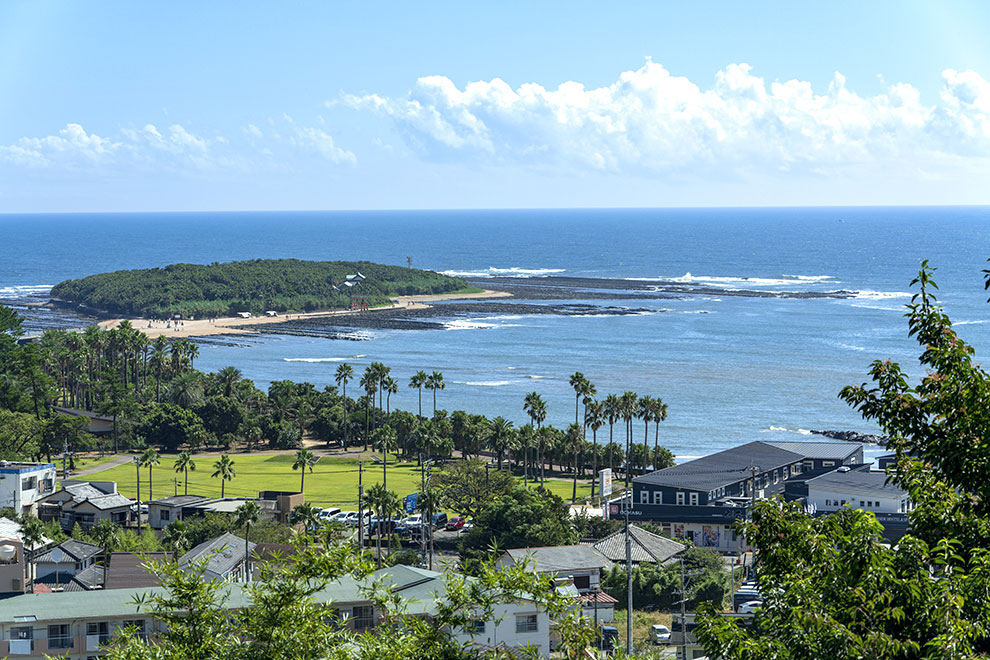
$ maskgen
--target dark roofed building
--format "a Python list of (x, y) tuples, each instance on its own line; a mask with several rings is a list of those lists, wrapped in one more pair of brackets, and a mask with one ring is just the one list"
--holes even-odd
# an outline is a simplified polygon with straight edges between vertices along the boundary
[(73, 539), (69, 539), (56, 546), (49, 548), (34, 558), (35, 574), (36, 578), (41, 578), (51, 574), (70, 576), (75, 575), (94, 565), (96, 559), (104, 550), (99, 546)]
[(183, 520), (183, 508), (206, 502), (211, 499), (206, 496), (194, 495), (178, 495), (161, 498), (148, 502), (148, 525), (154, 529), (162, 529), (177, 520)]
[(146, 563), (163, 561), (169, 558), (169, 553), (149, 553), (138, 555), (133, 553), (117, 552), (111, 554), (108, 568), (105, 589), (122, 589), (159, 586), (160, 582), (157, 576), (146, 568)]
[(231, 579), (238, 581), (244, 578), (246, 564), (246, 560), (254, 551), (256, 544), (252, 542), (247, 544), (247, 557), (245, 553), (245, 540), (238, 537), (228, 532), (214, 539), (205, 542), (195, 547), (180, 558), (179, 565), (186, 568), (193, 568), (196, 564), (203, 563), (205, 568), (204, 577), (209, 580), (224, 579)]
[[(688, 547), (683, 544), (665, 537), (651, 533), (635, 525), (630, 525), (631, 554), (633, 563), (653, 563), (664, 564)], [(594, 550), (613, 563), (625, 562), (626, 556), (624, 531), (619, 531), (604, 538), (593, 545)]]
[(497, 568), (528, 562), (536, 573), (572, 579), (576, 590), (582, 594), (592, 591), (600, 591), (601, 571), (610, 567), (610, 562), (588, 545), (570, 545), (529, 548), (510, 549), (503, 554), (496, 564)]

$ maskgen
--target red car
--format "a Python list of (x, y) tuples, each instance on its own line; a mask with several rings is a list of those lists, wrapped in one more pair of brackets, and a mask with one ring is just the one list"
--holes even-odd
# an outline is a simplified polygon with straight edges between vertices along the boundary
[(465, 518), (458, 516), (452, 518), (447, 522), (445, 527), (446, 531), (455, 531), (460, 530), (463, 526), (465, 522)]

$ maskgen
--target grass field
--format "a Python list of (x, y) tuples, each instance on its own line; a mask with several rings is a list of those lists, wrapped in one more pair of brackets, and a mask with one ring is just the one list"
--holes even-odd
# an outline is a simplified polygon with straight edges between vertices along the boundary
[[(294, 455), (233, 454), (235, 477), (226, 484), (225, 496), (256, 496), (260, 490), (298, 491), (300, 484), (300, 472), (292, 470)], [(333, 506), (349, 509), (356, 508), (358, 496), (358, 458), (322, 457), (305, 479), (306, 501), (321, 507)], [(211, 476), (216, 456), (194, 457), (197, 469), (189, 473), (188, 491), (191, 495), (220, 496), (220, 480)], [(174, 455), (162, 455), (160, 465), (153, 470), (153, 496), (158, 498), (184, 492), (183, 474), (173, 472)], [(416, 492), (419, 488), (421, 477), (417, 464), (413, 463), (389, 463), (386, 486), (400, 496)], [(90, 475), (90, 479), (117, 481), (119, 492), (128, 497), (136, 497), (136, 468), (132, 463)], [(382, 466), (365, 462), (363, 482), (366, 491), (371, 486), (382, 481)], [(548, 480), (547, 485), (550, 490), (569, 502), (572, 490), (571, 481)], [(149, 499), (147, 468), (141, 468), (141, 496), (143, 500)], [(578, 498), (590, 495), (590, 485), (578, 482)], [(172, 482), (173, 478), (178, 480), (177, 486)]]
[[(665, 646), (654, 646), (650, 641), (650, 629), (653, 624), (662, 624), (671, 627), (672, 615), (665, 612), (648, 612), (633, 609), (633, 628), (634, 650), (638, 657), (654, 659), (663, 658), (674, 658), (676, 652), (674, 648)], [(619, 647), (625, 649), (626, 627), (626, 609), (615, 609), (615, 620), (610, 625), (615, 626), (618, 630), (620, 641)]]

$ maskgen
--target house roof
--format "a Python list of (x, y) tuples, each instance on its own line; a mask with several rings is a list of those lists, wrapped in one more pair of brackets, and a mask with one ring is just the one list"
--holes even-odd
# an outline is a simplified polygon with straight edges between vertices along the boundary
[(888, 475), (884, 472), (865, 469), (847, 470), (838, 469), (808, 480), (809, 494), (812, 488), (821, 488), (865, 495), (885, 495), (891, 497), (899, 497), (904, 495), (905, 491), (892, 483), (887, 483)]
[(85, 561), (101, 553), (102, 549), (100, 546), (75, 540), (76, 539), (69, 539), (49, 549), (45, 552), (34, 559), (35, 563), (72, 563)]
[(85, 503), (89, 504), (100, 510), (105, 510), (124, 507), (129, 507), (134, 503), (127, 498), (119, 494), (114, 494), (106, 495), (99, 497), (90, 498), (74, 505), (79, 506)]
[(775, 442), (755, 441), (634, 478), (635, 483), (676, 487), (701, 491), (709, 491), (747, 479), (752, 475), (751, 468), (756, 465), (762, 473), (810, 458), (831, 458), (843, 460), (859, 450), (861, 446), (855, 443), (841, 442)]
[(515, 564), (527, 560), (532, 560), (534, 570), (539, 573), (558, 573), (572, 570), (593, 569), (601, 569), (609, 567), (605, 559), (592, 548), (586, 545), (570, 545), (566, 546), (557, 546), (511, 549), (505, 553)]
[(159, 582), (158, 577), (146, 568), (145, 563), (152, 561), (161, 561), (169, 557), (168, 553), (156, 553), (138, 554), (122, 552), (111, 553), (105, 588), (109, 589), (119, 589), (158, 586)]
[[(187, 566), (194, 563), (205, 562), (206, 575), (210, 577), (224, 577), (245, 560), (245, 544), (244, 540), (228, 532), (218, 537), (198, 545), (181, 557), (179, 561), (179, 566)], [(252, 552), (257, 544), (248, 542), (248, 553)]]
[[(14, 539), (23, 542), (23, 535), (21, 531), (21, 525), (17, 522), (4, 517), (0, 517), (0, 544), (3, 538)], [(40, 548), (45, 547), (53, 543), (52, 540), (42, 535), (42, 539), (40, 543), (29, 549), (35, 551)]]
[(158, 505), (172, 507), (180, 507), (195, 504), (209, 500), (209, 497), (197, 495), (177, 495), (158, 499), (147, 502), (148, 505)]
[(598, 605), (605, 605), (609, 604), (614, 605), (620, 601), (603, 591), (599, 591), (597, 592), (589, 592), (580, 596), (580, 600), (584, 603), (594, 603), (597, 599)]
[[(663, 563), (684, 550), (686, 546), (676, 541), (649, 532), (635, 525), (630, 525), (631, 554), (633, 562)], [(626, 556), (625, 551), (625, 535), (623, 531), (619, 531), (602, 539), (593, 545), (596, 551), (612, 562), (624, 561)]]

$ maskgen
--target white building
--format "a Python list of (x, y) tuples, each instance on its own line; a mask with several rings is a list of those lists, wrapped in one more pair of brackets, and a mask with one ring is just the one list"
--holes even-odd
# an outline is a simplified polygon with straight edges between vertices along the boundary
[(20, 513), (26, 513), (37, 514), (36, 502), (55, 491), (56, 467), (54, 463), (35, 463), (0, 461), (0, 508), (9, 507)]
[(893, 484), (887, 483), (888, 475), (883, 472), (870, 470), (868, 465), (853, 469), (841, 467), (834, 471), (808, 480), (807, 485), (808, 490), (807, 501), (812, 510), (818, 513), (836, 511), (845, 506), (880, 513), (907, 513), (913, 506), (905, 491)]

